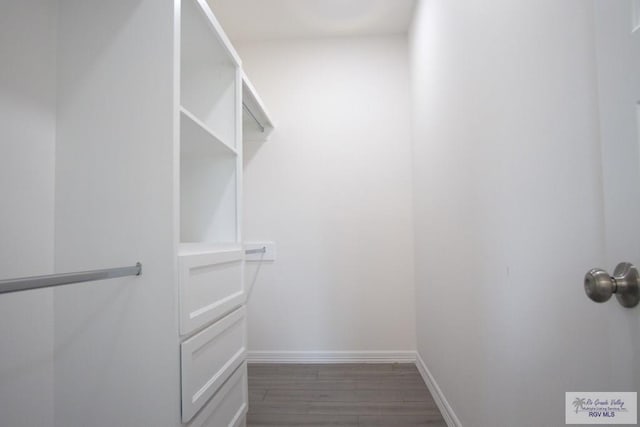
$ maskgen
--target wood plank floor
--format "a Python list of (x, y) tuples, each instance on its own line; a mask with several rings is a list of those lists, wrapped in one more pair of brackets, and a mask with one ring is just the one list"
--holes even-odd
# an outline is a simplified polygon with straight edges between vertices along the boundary
[(247, 427), (272, 426), (386, 426), (393, 427), (416, 426), (447, 427), (434, 401), (415, 366), (409, 364), (248, 364), (249, 399)]

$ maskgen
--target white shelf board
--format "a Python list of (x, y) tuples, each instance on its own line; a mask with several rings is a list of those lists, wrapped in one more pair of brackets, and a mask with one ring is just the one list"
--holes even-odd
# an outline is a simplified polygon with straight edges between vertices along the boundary
[[(252, 113), (248, 114), (243, 110), (243, 141), (267, 141), (275, 126), (262, 100), (258, 94), (255, 88), (244, 72), (243, 75), (243, 90), (242, 101), (244, 106)], [(264, 129), (264, 131), (261, 130), (253, 120), (257, 120)]]
[(243, 250), (243, 245), (239, 243), (221, 243), (199, 242), (184, 242), (179, 244), (178, 251), (178, 256), (184, 256), (208, 254), (227, 252), (231, 252), (239, 250)]
[(207, 153), (223, 155), (229, 155), (238, 156), (237, 150), (225, 142), (220, 138), (192, 113), (184, 107), (180, 107), (181, 119), (180, 128), (181, 126), (181, 152), (186, 153)]

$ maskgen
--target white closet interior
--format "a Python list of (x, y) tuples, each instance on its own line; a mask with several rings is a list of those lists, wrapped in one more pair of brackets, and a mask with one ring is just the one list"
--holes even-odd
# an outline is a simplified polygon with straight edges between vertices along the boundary
[[(0, 398), (12, 407), (2, 408), (2, 423), (16, 427), (43, 425), (179, 425), (200, 426), (243, 425), (247, 407), (246, 349), (247, 345), (241, 210), (243, 127), (263, 141), (274, 127), (263, 105), (242, 70), (241, 61), (205, 0), (118, 2), (36, 0), (33, 5), (7, 4), (2, 6), (2, 48), (7, 67), (0, 76), (11, 85), (3, 88), (2, 118), (14, 118), (4, 126), (3, 138), (25, 144), (3, 146), (4, 160), (20, 162), (11, 170), (13, 179), (35, 167), (42, 170), (35, 185), (51, 184), (40, 220), (49, 228), (32, 243), (49, 250), (43, 257), (14, 270), (3, 264), (3, 279), (142, 264), (142, 275), (3, 295), (4, 313), (23, 325), (23, 331), (50, 324), (31, 340), (18, 340), (3, 359), (3, 369), (22, 366), (19, 355), (31, 355), (39, 376), (38, 410), (29, 418), (18, 383), (0, 381)], [(20, 225), (23, 206), (16, 204), (5, 222)], [(26, 148), (47, 143), (45, 151), (28, 160)], [(6, 187), (7, 197), (21, 198), (21, 187)], [(13, 249), (27, 255), (29, 248), (15, 238)], [(43, 96), (27, 108), (30, 90)], [(23, 140), (40, 118), (46, 118), (35, 133)], [(16, 48), (21, 38), (29, 41), (24, 52)], [(31, 321), (26, 303), (39, 312)], [(243, 114), (254, 122), (243, 124)]]
[[(617, 65), (618, 47), (638, 36), (639, 0), (488, 1), (406, 0), (81, 0), (5, 0), (0, 9), (0, 280), (143, 264), (141, 275), (0, 295), (0, 425), (14, 427), (242, 426), (247, 412), (247, 363), (415, 362), (450, 425), (519, 425), (525, 420), (558, 426), (567, 389), (635, 391), (640, 385), (637, 313), (587, 301), (582, 292), (583, 273), (614, 256), (638, 264), (637, 243), (616, 216), (632, 218), (637, 185), (616, 185), (637, 170), (637, 97), (625, 107), (624, 125), (610, 135), (606, 80), (626, 95), (628, 65)], [(612, 236), (629, 247), (612, 248)]]

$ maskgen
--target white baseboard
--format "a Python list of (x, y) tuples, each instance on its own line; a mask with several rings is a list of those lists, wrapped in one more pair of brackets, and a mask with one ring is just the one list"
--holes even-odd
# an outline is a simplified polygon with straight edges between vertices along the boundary
[(463, 427), (438, 385), (434, 378), (431, 374), (419, 353), (416, 353), (416, 365), (431, 394), (443, 417), (448, 427)]
[(416, 351), (283, 351), (249, 351), (247, 355), (247, 361), (250, 363), (416, 363)]

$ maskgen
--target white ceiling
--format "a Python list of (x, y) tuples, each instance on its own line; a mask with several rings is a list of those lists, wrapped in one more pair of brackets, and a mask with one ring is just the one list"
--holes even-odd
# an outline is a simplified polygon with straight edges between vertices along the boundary
[(415, 0), (207, 0), (230, 39), (241, 41), (292, 38), (401, 34), (407, 32), (413, 13)]

